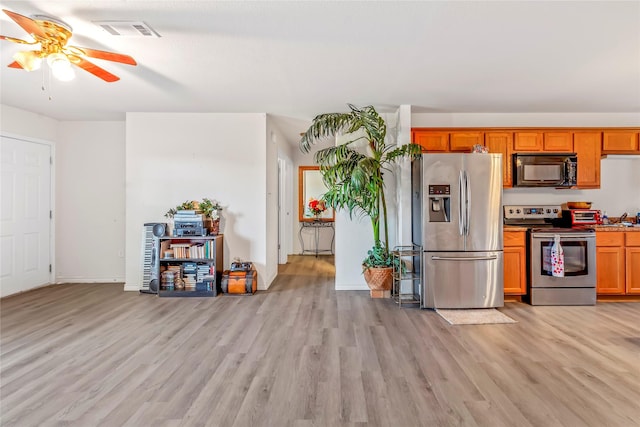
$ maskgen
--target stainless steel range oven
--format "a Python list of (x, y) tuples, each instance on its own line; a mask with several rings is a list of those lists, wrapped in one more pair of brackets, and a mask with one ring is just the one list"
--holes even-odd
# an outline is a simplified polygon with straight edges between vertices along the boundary
[[(594, 230), (584, 229), (533, 228), (530, 232), (529, 300), (532, 305), (594, 305), (596, 301), (596, 259), (595, 234)], [(560, 241), (564, 254), (564, 277), (552, 277), (551, 267), (547, 261), (550, 257), (551, 249), (556, 235), (560, 237)]]
[[(504, 225), (520, 225), (528, 228), (528, 291), (527, 298), (532, 305), (594, 305), (596, 301), (596, 264), (595, 231), (587, 228), (557, 228), (557, 224), (563, 224), (561, 207), (557, 205), (521, 205), (517, 206), (504, 206)], [(553, 277), (549, 263), (550, 253), (556, 235), (558, 235), (564, 252), (564, 277)]]

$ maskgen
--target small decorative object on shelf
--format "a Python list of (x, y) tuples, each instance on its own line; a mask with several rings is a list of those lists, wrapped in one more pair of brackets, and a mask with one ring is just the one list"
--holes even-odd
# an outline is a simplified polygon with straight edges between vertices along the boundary
[(320, 199), (310, 198), (308, 204), (308, 209), (311, 215), (315, 216), (316, 220), (319, 220), (321, 215), (327, 210), (326, 204), (324, 200)]
[(220, 213), (223, 209), (221, 205), (218, 201), (207, 198), (203, 198), (201, 202), (195, 201), (186, 201), (174, 208), (170, 208), (164, 215), (173, 221), (173, 230), (172, 235), (177, 237), (184, 236), (200, 236), (209, 234), (216, 235), (220, 233)]
[(486, 146), (479, 144), (475, 144), (472, 149), (472, 153), (478, 153), (485, 154), (489, 152), (488, 148)]

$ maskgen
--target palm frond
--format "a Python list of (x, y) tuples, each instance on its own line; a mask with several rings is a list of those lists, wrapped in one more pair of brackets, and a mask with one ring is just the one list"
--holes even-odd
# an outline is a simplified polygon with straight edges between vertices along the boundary
[(313, 120), (312, 124), (302, 136), (299, 144), (302, 151), (307, 153), (311, 150), (311, 145), (325, 138), (334, 136), (338, 133), (342, 132), (350, 127), (353, 121), (352, 113), (329, 113), (316, 116)]
[(414, 159), (421, 155), (422, 150), (421, 146), (416, 144), (410, 143), (393, 149), (385, 153), (383, 163), (392, 162), (399, 158), (408, 157)]

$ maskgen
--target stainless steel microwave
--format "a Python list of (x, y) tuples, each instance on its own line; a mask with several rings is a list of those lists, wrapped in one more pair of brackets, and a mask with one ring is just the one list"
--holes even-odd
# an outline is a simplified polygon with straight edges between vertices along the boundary
[(519, 187), (571, 187), (577, 185), (577, 155), (574, 153), (518, 153), (513, 155), (513, 166), (514, 180), (513, 185)]

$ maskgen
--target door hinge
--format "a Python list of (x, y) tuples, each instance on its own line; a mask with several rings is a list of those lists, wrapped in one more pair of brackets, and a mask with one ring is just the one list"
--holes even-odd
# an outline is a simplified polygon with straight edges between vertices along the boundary
[(52, 270), (52, 266), (53, 265), (49, 264), (49, 271), (51, 274)]
[(50, 219), (52, 219), (52, 210), (50, 210)]
[(53, 163), (52, 156), (50, 156), (50, 163), (52, 166)]

